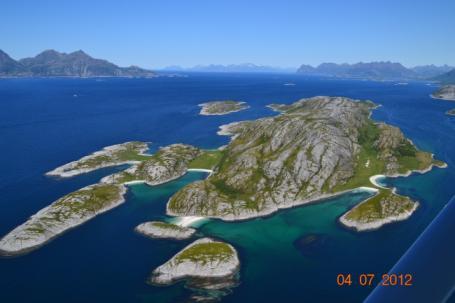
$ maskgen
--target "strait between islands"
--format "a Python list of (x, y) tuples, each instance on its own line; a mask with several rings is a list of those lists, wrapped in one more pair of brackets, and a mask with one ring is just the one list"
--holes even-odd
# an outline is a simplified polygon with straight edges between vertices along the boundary
[[(0, 253), (7, 255), (18, 255), (40, 247), (60, 234), (85, 222), (123, 203), (127, 184), (142, 182), (152, 186), (171, 181), (191, 170), (203, 170), (211, 173), (205, 180), (193, 182), (175, 193), (167, 203), (167, 215), (183, 217), (208, 217), (231, 221), (248, 219), (269, 215), (280, 209), (301, 205), (355, 190), (366, 190), (375, 194), (338, 218), (342, 225), (360, 231), (376, 229), (387, 223), (406, 219), (417, 209), (418, 203), (376, 183), (377, 176), (406, 176), (414, 172), (424, 173), (434, 166), (445, 167), (445, 163), (434, 159), (432, 154), (420, 150), (395, 127), (370, 119), (371, 112), (376, 106), (373, 102), (323, 96), (300, 100), (290, 105), (273, 104), (268, 107), (281, 113), (277, 116), (233, 123), (221, 127), (219, 134), (231, 136), (231, 142), (221, 150), (204, 150), (186, 144), (175, 144), (160, 148), (154, 155), (144, 154), (148, 147), (144, 142), (128, 142), (111, 146), (46, 173), (51, 176), (69, 177), (106, 167), (130, 163), (130, 168), (103, 178), (99, 183), (88, 186), (60, 198), (0, 239)], [(239, 262), (235, 249), (228, 244), (205, 238), (195, 242), (154, 271), (150, 282), (167, 284), (183, 278), (230, 277), (238, 270)], [(194, 228), (162, 222), (151, 221), (137, 225), (136, 231), (153, 238), (187, 239), (195, 234)], [(204, 106), (203, 110), (219, 115), (220, 110)], [(234, 106), (246, 106), (242, 103)]]

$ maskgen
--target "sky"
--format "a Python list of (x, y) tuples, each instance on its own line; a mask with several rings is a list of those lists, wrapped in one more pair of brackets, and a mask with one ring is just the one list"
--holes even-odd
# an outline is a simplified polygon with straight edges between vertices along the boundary
[(316, 65), (323, 62), (348, 63), (375, 61), (389, 61), (400, 62), (406, 66), (429, 64), (447, 64), (455, 66), (455, 0), (447, 0), (274, 0), (126, 0), (122, 1), (84, 0), (35, 1), (0, 0), (0, 48), (15, 59), (33, 56), (46, 49), (70, 52), (81, 49), (94, 57), (106, 59), (121, 66), (136, 65), (148, 68), (159, 68), (171, 65), (178, 65), (187, 67), (199, 64), (236, 64), (250, 62), (255, 64), (288, 67), (296, 67), (302, 64)]

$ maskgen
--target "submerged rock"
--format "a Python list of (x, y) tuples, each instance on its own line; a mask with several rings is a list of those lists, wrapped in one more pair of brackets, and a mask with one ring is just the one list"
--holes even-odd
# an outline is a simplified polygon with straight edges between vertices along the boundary
[(168, 261), (154, 270), (150, 280), (154, 284), (170, 284), (182, 279), (189, 278), (192, 283), (196, 283), (197, 287), (209, 289), (226, 287), (226, 283), (233, 279), (233, 276), (238, 272), (240, 264), (236, 250), (229, 244), (207, 238), (202, 238), (187, 246)]
[(136, 231), (146, 236), (153, 238), (170, 239), (174, 239), (178, 240), (187, 239), (194, 235), (196, 231), (195, 229), (187, 227), (183, 227), (173, 224), (157, 221), (149, 221), (151, 222), (146, 222), (139, 225), (135, 228)]
[(307, 234), (300, 237), (293, 242), (295, 248), (300, 251), (303, 255), (310, 256), (316, 255), (319, 254), (321, 249), (326, 245), (329, 240), (329, 236), (324, 234)]

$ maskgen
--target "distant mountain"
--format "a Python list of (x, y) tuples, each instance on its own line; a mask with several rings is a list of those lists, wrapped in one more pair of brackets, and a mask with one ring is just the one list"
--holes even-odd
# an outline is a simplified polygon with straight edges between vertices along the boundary
[(433, 78), (431, 79), (437, 81), (438, 81), (445, 84), (455, 84), (455, 69), (452, 69), (452, 70), (446, 73)]
[(401, 63), (385, 62), (377, 62), (349, 64), (322, 63), (316, 67), (313, 67), (309, 65), (302, 65), (297, 71), (297, 73), (306, 75), (323, 76), (329, 77), (348, 78), (375, 79), (413, 79), (418, 77), (416, 73), (400, 64)]
[(93, 58), (81, 50), (70, 53), (61, 53), (54, 50), (46, 50), (34, 57), (30, 58), (26, 58), (16, 61), (0, 50), (0, 76), (20, 76), (43, 77), (57, 77), (61, 76), (74, 77), (151, 77), (157, 75), (152, 71), (133, 66), (124, 68), (116, 65), (105, 60)]
[(236, 73), (291, 73), (295, 72), (295, 68), (287, 68), (275, 67), (271, 66), (257, 65), (250, 63), (246, 63), (242, 64), (220, 65), (217, 64), (205, 65), (197, 65), (193, 67), (188, 68), (184, 68), (179, 66), (170, 66), (162, 69), (168, 71), (176, 71), (199, 72), (203, 72)]
[(443, 74), (448, 72), (453, 69), (454, 69), (454, 67), (446, 65), (439, 66), (433, 65), (421, 65), (423, 66), (418, 66), (411, 68), (417, 75), (418, 76), (423, 79), (427, 79), (435, 77)]
[(18, 62), (13, 59), (7, 54), (1, 50), (0, 51), (0, 75), (22, 74), (26, 73), (26, 69)]

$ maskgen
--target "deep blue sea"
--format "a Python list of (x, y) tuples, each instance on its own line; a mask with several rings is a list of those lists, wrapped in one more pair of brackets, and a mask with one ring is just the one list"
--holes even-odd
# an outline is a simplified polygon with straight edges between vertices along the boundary
[[(238, 249), (241, 261), (240, 285), (223, 298), (224, 302), (362, 302), (374, 288), (355, 285), (339, 287), (335, 277), (340, 273), (374, 273), (378, 275), (388, 272), (455, 193), (455, 118), (444, 115), (447, 110), (455, 107), (455, 102), (435, 100), (428, 96), (436, 87), (419, 81), (397, 86), (395, 82), (315, 79), (295, 75), (261, 74), (189, 74), (189, 77), (163, 77), (148, 79), (0, 79), (0, 238), (30, 216), (63, 195), (92, 183), (120, 168), (110, 168), (68, 179), (45, 178), (44, 173), (58, 166), (86, 155), (105, 146), (132, 140), (151, 141), (151, 153), (160, 146), (180, 142), (207, 148), (216, 148), (227, 143), (229, 138), (215, 135), (219, 126), (229, 122), (276, 115), (264, 106), (271, 103), (292, 103), (300, 98), (321, 95), (342, 96), (371, 100), (382, 106), (374, 111), (373, 118), (399, 127), (420, 148), (434, 153), (435, 157), (448, 163), (446, 170), (437, 168), (426, 174), (387, 180), (388, 185), (397, 187), (398, 192), (407, 195), (420, 202), (421, 206), (411, 218), (403, 222), (392, 224), (373, 232), (357, 233), (344, 229), (337, 224), (337, 218), (348, 209), (366, 197), (364, 193), (349, 194), (317, 204), (281, 211), (270, 217), (235, 223), (211, 220), (200, 227), (200, 234), (224, 239)], [(168, 287), (156, 287), (146, 284), (146, 280), (153, 269), (164, 262), (189, 243), (146, 239), (132, 231), (136, 225), (147, 220), (164, 218), (165, 205), (169, 197), (185, 184), (206, 177), (205, 173), (189, 173), (178, 180), (156, 187), (141, 185), (131, 186), (124, 204), (63, 235), (41, 248), (25, 256), (0, 259), (0, 302), (181, 302), (188, 298), (190, 291), (181, 283)], [(232, 99), (246, 101), (252, 107), (247, 110), (223, 116), (199, 116), (199, 104), (210, 100)], [(310, 248), (302, 244), (302, 240), (309, 236), (319, 239)], [(447, 245), (455, 245), (453, 239), (447, 239)]]

